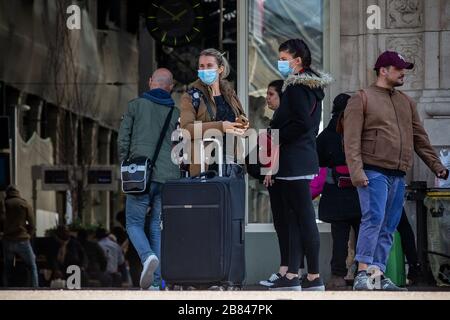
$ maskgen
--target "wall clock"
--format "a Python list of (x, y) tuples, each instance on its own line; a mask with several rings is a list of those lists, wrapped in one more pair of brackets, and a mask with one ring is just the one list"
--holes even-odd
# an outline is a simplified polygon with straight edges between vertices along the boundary
[(202, 33), (202, 28), (205, 17), (203, 15), (200, 0), (161, 0), (157, 1), (151, 1), (146, 19), (147, 28), (150, 33), (157, 41), (166, 46), (182, 46), (190, 43)]

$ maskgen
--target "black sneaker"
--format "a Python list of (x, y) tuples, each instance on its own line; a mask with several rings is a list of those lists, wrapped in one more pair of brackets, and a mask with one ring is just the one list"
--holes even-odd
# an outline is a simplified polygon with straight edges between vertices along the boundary
[(282, 277), (274, 281), (272, 286), (268, 288), (270, 289), (268, 290), (279, 291), (302, 291), (302, 286), (301, 288), (300, 280), (298, 277), (294, 277), (294, 278), (290, 280), (285, 276)]
[(383, 277), (381, 280), (381, 288), (379, 288), (375, 287), (375, 290), (390, 291), (408, 291), (406, 288), (400, 287), (393, 283), (389, 278)]
[(301, 286), (303, 291), (325, 291), (325, 287), (323, 282), (321, 278), (319, 277), (311, 281), (307, 279), (307, 274), (304, 274), (302, 277), (301, 282)]

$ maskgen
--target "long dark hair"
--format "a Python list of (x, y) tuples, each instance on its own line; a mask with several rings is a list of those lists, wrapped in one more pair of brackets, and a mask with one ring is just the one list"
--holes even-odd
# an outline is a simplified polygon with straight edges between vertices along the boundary
[(312, 61), (310, 49), (304, 41), (300, 39), (289, 39), (281, 44), (279, 47), (279, 52), (285, 51), (293, 55), (294, 58), (300, 57), (302, 61), (303, 68), (310, 71), (317, 76), (321, 77), (317, 72), (312, 69), (311, 66)]
[(275, 80), (271, 82), (270, 82), (268, 86), (269, 87), (273, 87), (277, 93), (280, 99), (282, 94), (282, 89), (284, 82), (283, 80)]

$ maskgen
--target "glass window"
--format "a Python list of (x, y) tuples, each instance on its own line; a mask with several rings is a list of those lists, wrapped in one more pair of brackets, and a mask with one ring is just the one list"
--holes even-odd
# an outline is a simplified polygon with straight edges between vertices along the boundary
[[(299, 38), (304, 40), (311, 49), (313, 60), (312, 67), (319, 70), (323, 69), (323, 42), (324, 25), (323, 21), (324, 9), (324, 0), (249, 0), (249, 44), (248, 48), (249, 60), (249, 116), (253, 127), (257, 129), (267, 128), (273, 113), (267, 108), (265, 99), (267, 86), (272, 80), (283, 79), (277, 69), (278, 51), (279, 44), (291, 38)], [(249, 177), (248, 192), (249, 199), (248, 204), (248, 223), (272, 223), (269, 197), (267, 189), (255, 179)]]

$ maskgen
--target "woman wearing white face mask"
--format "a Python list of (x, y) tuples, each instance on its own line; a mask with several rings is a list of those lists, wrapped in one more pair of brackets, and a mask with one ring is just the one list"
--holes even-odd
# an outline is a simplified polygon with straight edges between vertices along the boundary
[[(198, 65), (198, 73), (199, 79), (190, 85), (188, 92), (183, 95), (181, 99), (181, 127), (190, 133), (191, 139), (195, 139), (191, 154), (189, 170), (191, 177), (200, 174), (199, 151), (199, 144), (195, 142), (200, 141), (207, 130), (211, 129), (215, 129), (222, 133), (232, 134), (238, 136), (243, 135), (250, 125), (247, 123), (238, 122), (240, 117), (245, 117), (245, 113), (237, 96), (230, 83), (225, 79), (228, 75), (230, 70), (228, 62), (220, 52), (213, 48), (204, 50), (200, 53)], [(230, 156), (227, 152), (225, 159), (235, 158), (234, 152)], [(194, 136), (194, 131), (203, 133), (201, 137)], [(200, 131), (197, 126), (201, 127)]]

